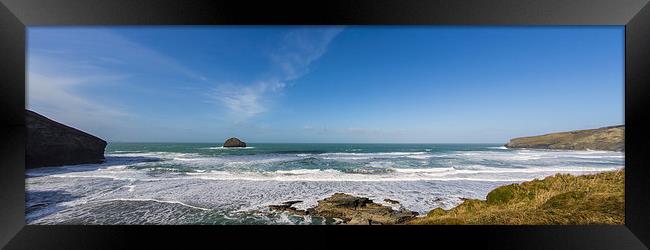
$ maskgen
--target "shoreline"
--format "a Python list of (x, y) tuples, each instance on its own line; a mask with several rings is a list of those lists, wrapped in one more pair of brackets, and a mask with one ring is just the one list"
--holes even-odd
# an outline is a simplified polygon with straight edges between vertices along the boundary
[[(302, 200), (307, 202), (295, 206), (304, 211), (336, 192), (357, 195), (375, 200), (378, 204), (377, 209), (387, 211), (383, 206), (390, 206), (395, 213), (415, 211), (421, 214), (414, 219), (423, 218), (434, 208), (454, 209), (466, 200), (462, 198), (482, 199), (492, 190), (501, 186), (554, 175), (559, 172), (583, 175), (623, 168), (623, 155), (618, 152), (605, 153), (583, 150), (579, 152), (564, 150), (507, 150), (479, 147), (467, 147), (468, 151), (453, 147), (442, 152), (400, 152), (377, 152), (359, 153), (355, 152), (323, 153), (318, 152), (305, 154), (294, 151), (284, 154), (262, 152), (254, 155), (231, 155), (205, 156), (195, 152), (164, 152), (154, 151), (120, 155), (108, 155), (106, 163), (32, 169), (27, 172), (28, 184), (27, 191), (45, 194), (49, 191), (90, 202), (75, 209), (76, 200), (65, 201), (61, 208), (68, 209), (36, 223), (55, 224), (71, 220), (77, 223), (102, 223), (83, 219), (72, 220), (71, 214), (90, 218), (96, 214), (105, 223), (130, 223), (131, 219), (127, 213), (116, 211), (112, 218), (98, 206), (116, 209), (124, 205), (143, 212), (150, 210), (154, 213), (159, 210), (165, 216), (167, 204), (132, 203), (128, 200), (147, 200), (153, 197), (163, 201), (176, 201), (208, 209), (199, 213), (228, 215), (233, 218), (232, 224), (247, 223), (255, 218), (244, 213), (240, 216), (238, 211), (254, 211), (266, 214), (268, 205), (276, 205), (285, 201)], [(382, 164), (372, 167), (357, 167), (338, 169), (322, 163), (337, 162), (346, 168), (349, 161), (362, 163), (391, 162), (398, 164), (402, 161), (418, 163), (428, 161), (444, 163), (446, 159), (464, 161), (450, 169), (444, 168), (411, 166), (389, 171), (396, 166)], [(231, 168), (222, 169), (220, 164), (232, 163), (253, 167), (247, 172), (229, 172)], [(169, 221), (155, 219), (160, 224), (184, 224), (184, 219), (170, 217)], [(108, 198), (127, 201), (115, 206), (107, 203), (91, 203)], [(319, 219), (303, 221), (299, 218), (292, 218), (293, 224), (320, 224)], [(45, 202), (47, 206), (57, 206), (58, 201), (35, 197), (34, 202)], [(288, 220), (275, 221), (277, 216), (272, 214), (266, 224), (287, 224)], [(109, 187), (116, 191), (105, 197), (101, 197), (102, 190)], [(381, 222), (374, 221), (369, 224), (401, 224), (392, 219)], [(590, 167), (588, 163), (595, 160), (608, 165)], [(329, 169), (309, 169), (310, 164), (317, 164)], [(496, 164), (483, 163), (484, 159), (495, 160)], [(570, 164), (575, 161), (583, 164), (576, 167)], [(398, 203), (380, 202), (386, 198)], [(210, 219), (198, 223), (213, 224)], [(260, 168), (267, 172), (251, 171)], [(401, 181), (406, 178), (418, 181)], [(83, 211), (95, 211), (91, 215)], [(171, 206), (167, 209), (182, 209)], [(77, 192), (89, 188), (88, 192)], [(362, 219), (355, 222), (364, 224)], [(110, 178), (105, 181), (97, 178)], [(193, 194), (206, 193), (198, 196)]]
[[(290, 208), (297, 200), (278, 199), (284, 201), (293, 201), (290, 206), (282, 207), (287, 213), (300, 216), (322, 216), (323, 221), (340, 220), (342, 224), (451, 224), (455, 225), (470, 224), (518, 225), (527, 224), (533, 225), (542, 224), (621, 224), (624, 219), (624, 209), (618, 209), (624, 207), (624, 168), (618, 170), (582, 175), (557, 174), (538, 179), (510, 184), (503, 184), (491, 188), (485, 197), (461, 198), (460, 204), (456, 204), (451, 207), (420, 210), (420, 215), (407, 208), (408, 204), (403, 204), (399, 192), (385, 199), (380, 196), (369, 199), (364, 195), (355, 196), (349, 195), (351, 200), (361, 200), (365, 206), (357, 207), (340, 208), (332, 206), (332, 202), (324, 209), (317, 213), (305, 213), (305, 211), (314, 211), (323, 200), (331, 199), (335, 195), (319, 196), (314, 197), (315, 207), (311, 202), (296, 209)], [(525, 186), (536, 182), (540, 190), (545, 190), (543, 183), (551, 179), (562, 179), (565, 187), (555, 185), (545, 189), (550, 191), (545, 194), (553, 193), (546, 200), (530, 203), (536, 199), (514, 204), (514, 208), (520, 208), (529, 206), (533, 204), (538, 207), (546, 202), (555, 196), (561, 197), (555, 199), (554, 212), (559, 214), (554, 217), (544, 217), (549, 221), (509, 221), (508, 217), (516, 218), (537, 217), (548, 215), (546, 210), (517, 210), (495, 204), (494, 192), (504, 188), (508, 191), (514, 191), (512, 197), (519, 197), (518, 187)], [(596, 178), (596, 183), (599, 179), (614, 182), (598, 184), (610, 185), (610, 190), (619, 190), (617, 195), (610, 195), (598, 202), (594, 200), (590, 203), (584, 202), (594, 197), (600, 196), (603, 194), (584, 192), (585, 179), (594, 179), (594, 176), (613, 175), (619, 174), (618, 179)], [(606, 209), (597, 211), (596, 216), (591, 220), (570, 207), (583, 206), (582, 210), (587, 211), (591, 209), (590, 205), (597, 206), (606, 205), (617, 209)], [(186, 203), (196, 207), (201, 205), (181, 200), (162, 198), (166, 203)], [(267, 213), (269, 206), (264, 205), (254, 213)], [(142, 201), (151, 199), (143, 198), (130, 198), (126, 199), (112, 198), (114, 200), (135, 200)], [(369, 207), (366, 215), (353, 215), (354, 211), (358, 212)], [(203, 207), (202, 212), (218, 212), (209, 207)], [(342, 219), (331, 214), (344, 214), (352, 212)], [(562, 189), (569, 188), (561, 192), (553, 191), (559, 187)], [(607, 217), (602, 215), (613, 212), (614, 216)], [(279, 202), (266, 203), (278, 206)], [(621, 201), (612, 203), (606, 200)], [(347, 195), (351, 193), (345, 192), (340, 195)], [(306, 222), (295, 222), (300, 225)], [(562, 215), (565, 211), (570, 214)], [(269, 220), (270, 224), (277, 224)], [(282, 216), (280, 213), (273, 216)]]

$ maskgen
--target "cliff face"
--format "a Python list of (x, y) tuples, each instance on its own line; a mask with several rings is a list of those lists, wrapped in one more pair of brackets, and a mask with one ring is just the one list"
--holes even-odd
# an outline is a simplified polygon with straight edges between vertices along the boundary
[(107, 144), (104, 140), (79, 130), (59, 123), (49, 119), (32, 111), (26, 110), (25, 120), (27, 130), (26, 153), (26, 168), (33, 168), (51, 166), (71, 165), (89, 163), (99, 163), (104, 161), (104, 149)]
[(518, 138), (512, 139), (504, 146), (510, 148), (526, 148), (549, 149), (576, 150), (588, 150), (625, 151), (624, 135), (625, 129), (624, 125), (616, 126), (585, 130), (580, 130), (567, 132), (553, 133), (544, 135)]

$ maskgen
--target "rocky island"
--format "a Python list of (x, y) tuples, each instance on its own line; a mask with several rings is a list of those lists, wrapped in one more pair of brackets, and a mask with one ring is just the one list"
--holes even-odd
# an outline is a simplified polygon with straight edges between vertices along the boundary
[(246, 147), (246, 143), (238, 139), (238, 138), (233, 137), (228, 139), (224, 142), (223, 147)]
[(27, 133), (27, 138), (25, 152), (25, 163), (26, 168), (31, 168), (80, 164), (93, 163), (100, 163), (104, 161), (104, 152), (107, 142), (97, 137), (74, 128), (62, 124), (29, 110), (26, 110), (25, 121)]
[(523, 148), (546, 149), (575, 150), (593, 150), (616, 151), (624, 151), (625, 147), (624, 138), (625, 126), (623, 125), (593, 129), (581, 130), (566, 132), (552, 133), (543, 135), (517, 138), (512, 139), (504, 146), (508, 148)]

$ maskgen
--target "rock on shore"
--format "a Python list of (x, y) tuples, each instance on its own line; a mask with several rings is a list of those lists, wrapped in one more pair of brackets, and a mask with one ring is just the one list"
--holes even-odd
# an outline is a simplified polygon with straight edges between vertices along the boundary
[(384, 225), (393, 224), (399, 224), (414, 219), (419, 213), (402, 209), (400, 210), (394, 210), (390, 207), (375, 203), (371, 200), (367, 198), (354, 196), (342, 193), (335, 193), (334, 195), (319, 201), (317, 206), (306, 210), (298, 210), (290, 206), (296, 201), (286, 202), (281, 205), (272, 205), (268, 207), (272, 210), (279, 211), (285, 211), (293, 214), (318, 216), (328, 218), (334, 218), (343, 220), (345, 224), (358, 224), (373, 225), (380, 224)]
[(504, 146), (508, 148), (525, 148), (548, 149), (575, 150), (594, 150), (617, 151), (624, 151), (625, 147), (624, 138), (625, 126), (623, 125), (595, 129), (581, 130), (566, 132), (554, 133), (537, 136), (523, 137), (512, 139)]
[(246, 147), (246, 143), (242, 141), (237, 138), (233, 137), (228, 139), (224, 142), (223, 147)]
[(25, 152), (25, 160), (26, 168), (31, 168), (92, 163), (100, 163), (104, 161), (104, 150), (107, 144), (104, 140), (84, 132), (49, 119), (30, 110), (26, 110), (25, 120), (27, 133), (27, 138)]

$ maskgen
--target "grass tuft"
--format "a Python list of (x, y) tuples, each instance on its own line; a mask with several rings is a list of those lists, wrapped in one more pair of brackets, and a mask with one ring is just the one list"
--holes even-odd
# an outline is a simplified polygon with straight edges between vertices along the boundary
[(618, 170), (591, 175), (574, 176), (567, 174), (558, 174), (541, 180), (537, 179), (519, 184), (513, 184), (499, 187), (493, 190), (487, 195), (486, 200), (467, 200), (458, 206), (449, 210), (437, 208), (428, 213), (426, 217), (420, 217), (408, 222), (408, 224), (471, 224), (494, 225), (546, 225), (569, 224), (624, 224), (624, 170)]

